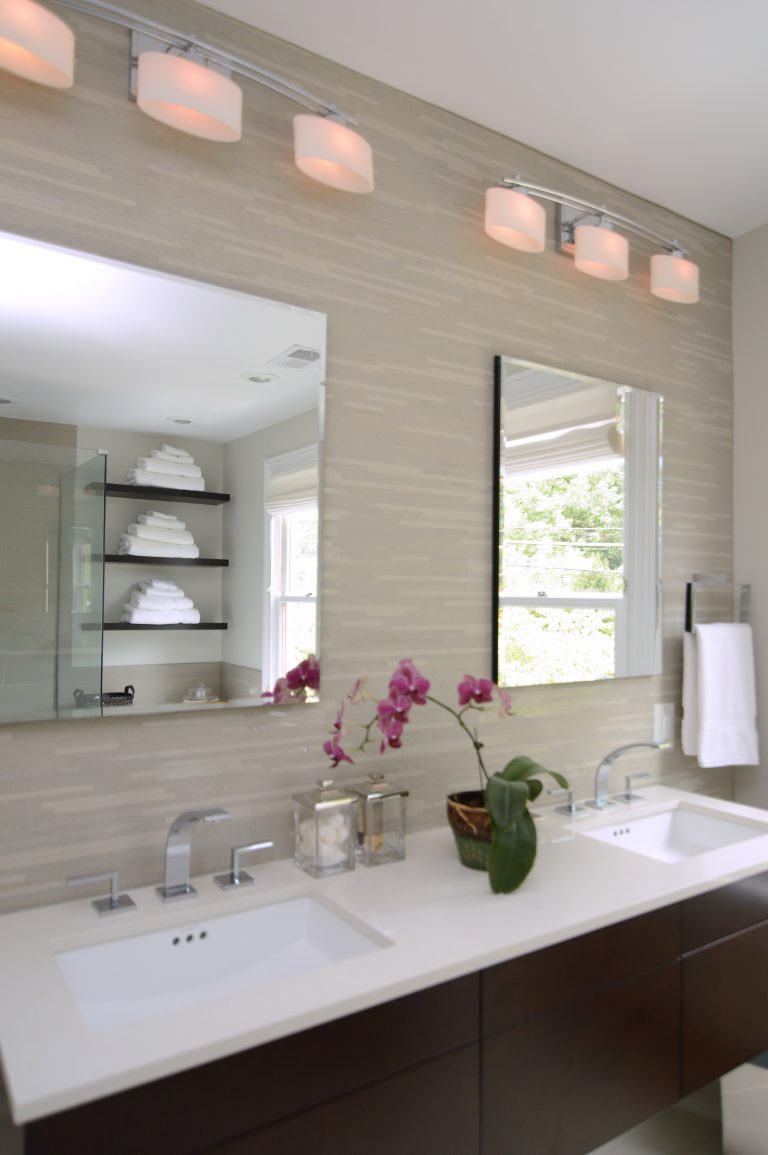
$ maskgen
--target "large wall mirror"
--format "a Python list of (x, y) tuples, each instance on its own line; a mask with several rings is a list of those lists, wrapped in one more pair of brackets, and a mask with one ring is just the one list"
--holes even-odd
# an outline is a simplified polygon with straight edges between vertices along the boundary
[(319, 513), (326, 318), (312, 311), (0, 233), (0, 472), (3, 490), (0, 571), (0, 721), (216, 709), (229, 705), (264, 705), (277, 679), (317, 650)]
[(495, 359), (494, 565), (493, 594), (494, 677), (504, 686), (576, 682), (660, 673), (661, 397), (654, 393), (505, 356)]

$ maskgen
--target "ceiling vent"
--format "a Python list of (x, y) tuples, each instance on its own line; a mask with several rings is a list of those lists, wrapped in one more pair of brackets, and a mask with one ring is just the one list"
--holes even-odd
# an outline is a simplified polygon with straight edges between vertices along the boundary
[(293, 369), (302, 369), (319, 361), (322, 355), (319, 350), (295, 344), (268, 361), (267, 365)]

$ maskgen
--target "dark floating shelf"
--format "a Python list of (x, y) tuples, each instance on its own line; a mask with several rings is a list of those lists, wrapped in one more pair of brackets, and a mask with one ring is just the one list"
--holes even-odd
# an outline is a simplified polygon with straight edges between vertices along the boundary
[[(179, 630), (224, 630), (228, 629), (228, 623), (206, 622), (195, 624), (180, 623), (176, 624), (152, 624), (120, 622), (104, 622), (103, 631)], [(98, 630), (103, 627), (99, 624), (85, 624), (81, 627), (85, 630)]]
[(205, 567), (229, 567), (229, 559), (203, 558), (180, 558), (136, 555), (106, 554), (104, 558), (105, 563), (116, 564), (182, 566)]
[(85, 491), (90, 494), (104, 494), (108, 497), (150, 499), (154, 501), (164, 501), (211, 505), (218, 505), (230, 502), (230, 494), (209, 491), (188, 490), (163, 487), (141, 486), (119, 483), (98, 483), (87, 484)]

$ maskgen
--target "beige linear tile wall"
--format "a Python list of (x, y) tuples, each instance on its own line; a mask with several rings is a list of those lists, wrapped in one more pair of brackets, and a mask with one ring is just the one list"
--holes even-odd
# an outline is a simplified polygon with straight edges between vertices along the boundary
[[(181, 0), (131, 0), (135, 9), (253, 58), (357, 114), (376, 155), (377, 189), (369, 198), (340, 194), (305, 179), (292, 165), (290, 102), (246, 84), (244, 138), (238, 145), (213, 145), (176, 133), (141, 115), (127, 100), (127, 33), (103, 23), (68, 14), (78, 33), (77, 82), (66, 94), (0, 74), (0, 228), (325, 311), (329, 320), (322, 642), (325, 700), (321, 708), (1, 726), (0, 907), (7, 909), (65, 897), (63, 876), (116, 865), (129, 888), (159, 878), (166, 826), (181, 808), (212, 803), (230, 807), (236, 821), (195, 834), (194, 871), (221, 869), (233, 842), (273, 836), (282, 855), (290, 850), (289, 795), (324, 771), (320, 747), (337, 698), (364, 667), (379, 687), (399, 657), (412, 656), (446, 697), (464, 672), (488, 672), (490, 645), (491, 366), (494, 353), (506, 353), (658, 390), (664, 394), (665, 636), (663, 678), (518, 691), (515, 719), (487, 727), (490, 763), (524, 751), (568, 774), (585, 793), (596, 761), (616, 744), (649, 737), (653, 702), (679, 699), (683, 582), (692, 571), (731, 569), (731, 443), (730, 242), (510, 140)], [(702, 302), (689, 310), (660, 302), (648, 295), (647, 250), (633, 241), (631, 281), (616, 286), (583, 276), (553, 250), (536, 257), (506, 251), (482, 232), (483, 189), (498, 177), (515, 173), (611, 206), (680, 241), (702, 266)], [(473, 782), (471, 751), (445, 719), (424, 711), (411, 723), (404, 751), (387, 756), (386, 770), (411, 790), (411, 828), (441, 824), (444, 792)], [(732, 792), (730, 771), (702, 773), (676, 750), (656, 759), (628, 758), (627, 771), (647, 762), (667, 780), (721, 794)]]

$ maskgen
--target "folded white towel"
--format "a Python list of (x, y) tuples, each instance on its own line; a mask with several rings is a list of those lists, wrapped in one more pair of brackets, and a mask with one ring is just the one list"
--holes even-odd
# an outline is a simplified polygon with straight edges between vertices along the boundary
[(142, 468), (132, 468), (127, 475), (127, 482), (138, 486), (168, 488), (175, 489), (201, 491), (205, 490), (205, 482), (203, 477), (186, 477), (149, 471)]
[(128, 525), (126, 533), (135, 537), (152, 541), (183, 545), (194, 545), (193, 535), (189, 531), (135, 523)]
[(126, 603), (121, 621), (133, 624), (198, 624), (200, 620), (200, 612), (196, 609), (185, 609), (147, 610), (138, 608)]
[(152, 594), (135, 591), (130, 594), (129, 601), (131, 605), (141, 609), (155, 610), (188, 609), (195, 608), (192, 599), (184, 596), (164, 596), (159, 592)]
[(138, 457), (137, 462), (137, 468), (143, 469), (149, 472), (180, 477), (201, 477), (201, 469), (198, 465), (185, 463), (179, 460), (173, 461), (163, 460), (152, 457)]
[(759, 765), (759, 755), (756, 716), (757, 711), (752, 630), (746, 623), (713, 623), (695, 627), (698, 726), (697, 737), (697, 755), (700, 767)]
[[(175, 523), (179, 521), (176, 515), (157, 510), (147, 510), (145, 515), (139, 515), (142, 516), (150, 516), (164, 522)], [(182, 521), (176, 528), (186, 528), (185, 524)]]
[(159, 528), (182, 530), (186, 530), (186, 523), (177, 518), (166, 516), (160, 517), (153, 513), (148, 512), (143, 514), (138, 515), (138, 522), (143, 525), (150, 526), (155, 526)]
[(183, 458), (191, 456), (186, 450), (164, 443), (161, 447), (162, 452), (174, 458)]
[(149, 456), (159, 460), (175, 462), (182, 462), (188, 464), (193, 464), (194, 460), (192, 456), (186, 453), (180, 453), (176, 454), (168, 453), (162, 450), (151, 449)]
[(195, 545), (183, 545), (143, 539), (127, 534), (122, 534), (117, 553), (127, 555), (178, 558), (199, 558), (199, 548)]
[(166, 579), (158, 579), (154, 578), (141, 580), (138, 584), (140, 590), (145, 593), (155, 593), (174, 596), (184, 596), (184, 592), (174, 581)]

